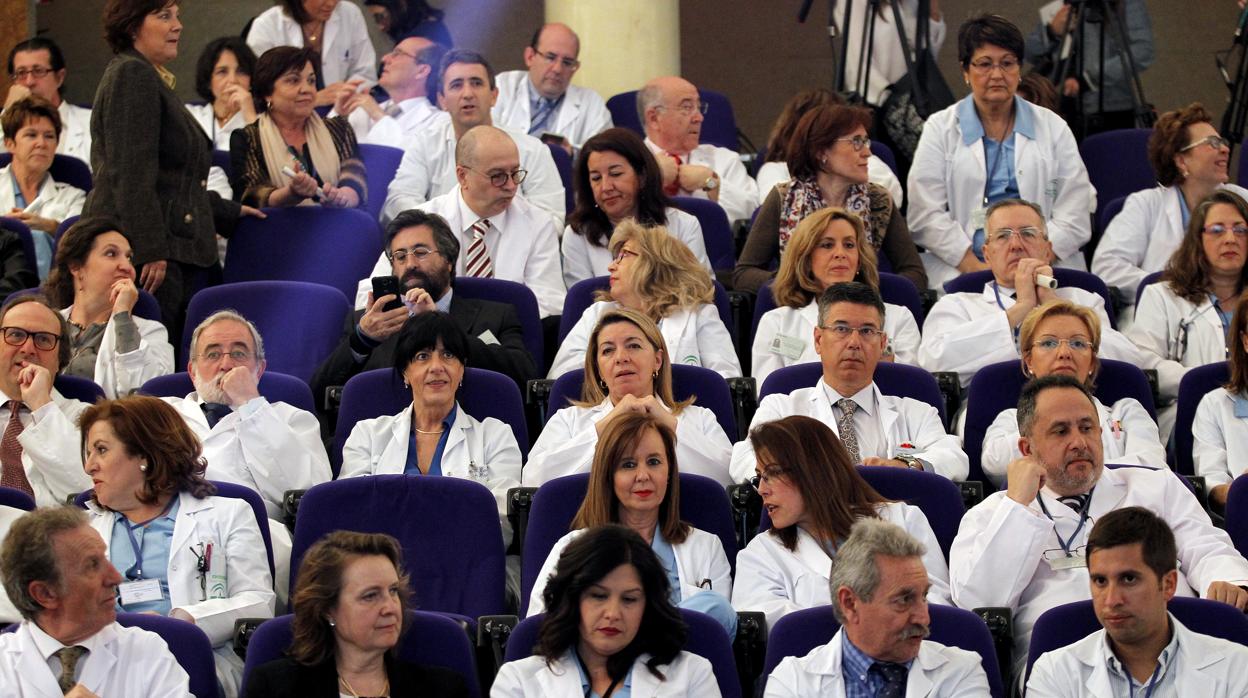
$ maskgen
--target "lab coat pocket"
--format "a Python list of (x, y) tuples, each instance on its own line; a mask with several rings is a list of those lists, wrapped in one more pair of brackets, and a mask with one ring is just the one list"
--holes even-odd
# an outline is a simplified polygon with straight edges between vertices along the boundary
[(228, 563), (224, 546), (219, 545), (212, 536), (206, 536), (201, 539), (204, 548), (209, 552), (203, 565), (206, 569), (201, 572), (206, 578), (205, 593), (206, 599), (220, 599), (229, 597), (228, 590), (227, 569)]
[(816, 606), (825, 605), (830, 602), (830, 593), (827, 579), (814, 573), (807, 573), (799, 576), (795, 581), (793, 602), (802, 608), (811, 608)]

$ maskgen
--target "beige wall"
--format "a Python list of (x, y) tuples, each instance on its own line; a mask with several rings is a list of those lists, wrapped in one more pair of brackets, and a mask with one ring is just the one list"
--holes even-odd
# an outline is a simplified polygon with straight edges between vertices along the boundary
[[(831, 56), (826, 35), (827, 1), (816, 0), (809, 23), (800, 26), (795, 20), (800, 0), (681, 0), (680, 9), (683, 74), (701, 86), (726, 92), (735, 105), (739, 125), (758, 146), (765, 141), (771, 122), (784, 100), (796, 91), (809, 86), (831, 86)], [(1233, 0), (1146, 0), (1153, 22), (1159, 61), (1143, 75), (1146, 94), (1160, 111), (1200, 99), (1220, 117), (1227, 95), (1214, 66), (1212, 52), (1230, 45), (1237, 9)], [(522, 67), (522, 50), (543, 15), (544, 0), (440, 0), (434, 3), (446, 7), (448, 26), (458, 45), (481, 48), (498, 71)], [(110, 55), (100, 38), (99, 17), (105, 0), (56, 0), (38, 7), (37, 25), (63, 45), (71, 70), (69, 97), (76, 101), (91, 101), (93, 87)], [(213, 37), (240, 31), (247, 18), (271, 6), (266, 0), (181, 0), (186, 29), (182, 54), (172, 67), (179, 76), (179, 91), (189, 99), (193, 96), (193, 67), (200, 48)], [(957, 94), (963, 85), (955, 65), (957, 21), (988, 6), (1030, 30), (1041, 1), (1005, 0), (942, 0), (942, 5), (951, 25), (939, 63)]]

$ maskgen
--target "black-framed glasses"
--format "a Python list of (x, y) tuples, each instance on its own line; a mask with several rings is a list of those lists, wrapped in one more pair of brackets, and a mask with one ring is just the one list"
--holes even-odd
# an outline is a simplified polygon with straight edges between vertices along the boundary
[(509, 172), (496, 172), (492, 174), (479, 171), (465, 165), (465, 168), (482, 176), (488, 178), (492, 185), (500, 188), (506, 185), (508, 178), (517, 185), (521, 184), (527, 176), (527, 170), (523, 169), (519, 169)]
[(25, 344), (28, 338), (33, 339), (34, 346), (40, 350), (47, 351), (55, 349), (60, 340), (59, 334), (48, 332), (32, 331), (13, 326), (0, 327), (5, 342), (10, 345), (19, 347)]
[(850, 142), (854, 151), (861, 151), (864, 146), (869, 148), (872, 139), (865, 135), (856, 135), (854, 136), (834, 139), (834, 142)]
[(400, 248), (393, 251), (386, 251), (387, 258), (393, 262), (404, 263), (409, 257), (413, 257), (417, 262), (423, 262), (429, 255), (436, 254), (440, 254), (440, 251), (432, 249), (424, 245), (417, 245), (410, 248)]
[(1219, 150), (1230, 147), (1230, 141), (1219, 135), (1211, 135), (1186, 145), (1179, 152), (1185, 152), (1202, 145), (1208, 145), (1214, 149)]
[(11, 79), (15, 82), (23, 80), (31, 76), (37, 79), (41, 79), (56, 71), (49, 67), (40, 66), (36, 66), (28, 69), (19, 69), (10, 74)]
[(574, 70), (579, 68), (580, 64), (578, 59), (560, 56), (552, 52), (537, 52), (535, 53), (549, 63), (554, 63), (558, 62), (564, 69)]

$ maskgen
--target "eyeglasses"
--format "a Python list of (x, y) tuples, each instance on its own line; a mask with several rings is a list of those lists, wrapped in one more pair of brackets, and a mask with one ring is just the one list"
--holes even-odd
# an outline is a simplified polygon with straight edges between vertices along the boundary
[(414, 61), (418, 60), (416, 55), (401, 50), (396, 46), (390, 51), (388, 55), (394, 56), (398, 57), (399, 56), (410, 58)]
[(481, 172), (469, 167), (465, 166), (465, 169), (472, 171), (484, 177), (488, 178), (492, 185), (500, 188), (506, 185), (508, 179), (518, 185), (522, 183), (527, 175), (527, 170), (523, 169), (518, 169), (511, 172), (496, 172), (492, 174)]
[(771, 485), (781, 481), (785, 478), (788, 469), (777, 465), (764, 467), (761, 473), (757, 473), (747, 481), (757, 491), (761, 484)]
[(970, 67), (980, 74), (986, 75), (991, 73), (995, 69), (999, 68), (1004, 74), (1010, 74), (1018, 71), (1020, 66), (1019, 60), (1013, 58), (1004, 58), (998, 64), (989, 59), (983, 59), (970, 63)]
[(1017, 235), (1025, 245), (1044, 238), (1044, 234), (1037, 228), (1033, 227), (1025, 227), (1016, 230), (1009, 228), (1002, 228), (992, 232), (989, 237), (989, 241), (997, 243), (1006, 243), (1012, 236)]
[(857, 136), (834, 139), (834, 142), (850, 142), (854, 151), (861, 151), (864, 146), (869, 148), (871, 140), (868, 136), (862, 135), (855, 135)]
[(575, 70), (579, 68), (580, 64), (579, 60), (567, 57), (562, 57), (552, 52), (537, 52), (537, 55), (541, 57), (549, 63), (554, 63), (558, 62), (563, 68), (570, 70)]
[(877, 338), (883, 336), (883, 331), (877, 328), (868, 326), (856, 327), (857, 328), (842, 324), (830, 325), (832, 326), (819, 325), (820, 329), (831, 332), (837, 341), (847, 341), (855, 332), (865, 341), (869, 341)]
[(1235, 224), (1229, 227), (1220, 223), (1206, 226), (1202, 229), (1205, 234), (1216, 237), (1220, 237), (1229, 230), (1237, 237), (1243, 237), (1248, 236), (1248, 225), (1240, 224)]
[(709, 103), (699, 101), (696, 103), (686, 103), (676, 107), (659, 106), (661, 108), (676, 111), (686, 117), (691, 117), (695, 111), (700, 113), (705, 116), (709, 110)]
[(617, 263), (626, 258), (639, 256), (637, 252), (621, 247), (615, 254), (612, 260)]
[(1225, 138), (1219, 135), (1211, 135), (1184, 146), (1179, 152), (1184, 152), (1195, 148), (1201, 145), (1208, 145), (1216, 150), (1226, 149), (1230, 147), (1230, 142)]
[(234, 362), (247, 362), (253, 357), (250, 351), (236, 349), (228, 352), (223, 352), (219, 350), (210, 350), (201, 354), (199, 358), (212, 362), (220, 361), (223, 357), (228, 355)]
[(1083, 353), (1091, 350), (1092, 346), (1089, 340), (1079, 337), (1067, 339), (1052, 337), (1045, 337), (1033, 343), (1032, 346), (1045, 352), (1052, 352), (1057, 350), (1064, 343), (1072, 352)]
[(423, 245), (418, 245), (410, 248), (402, 248), (386, 252), (387, 257), (393, 262), (404, 263), (411, 255), (417, 262), (423, 262), (425, 258), (432, 254), (440, 254), (439, 250), (435, 250)]
[(46, 332), (34, 332), (18, 327), (0, 327), (0, 332), (3, 332), (4, 341), (9, 345), (21, 347), (29, 338), (33, 339), (34, 345), (38, 350), (47, 351), (54, 349), (60, 340), (60, 336), (56, 333)]
[(32, 75), (35, 79), (41, 79), (56, 71), (49, 67), (38, 66), (28, 69), (18, 69), (9, 75), (14, 82), (23, 80)]

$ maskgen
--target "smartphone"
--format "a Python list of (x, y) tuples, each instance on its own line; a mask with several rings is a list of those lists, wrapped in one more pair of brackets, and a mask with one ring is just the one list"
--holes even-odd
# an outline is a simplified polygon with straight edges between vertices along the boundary
[(566, 140), (563, 136), (547, 132), (543, 132), (539, 138), (542, 142), (550, 145), (565, 146)]
[(372, 289), (374, 301), (386, 295), (395, 295), (394, 299), (386, 303), (383, 307), (383, 311), (389, 311), (403, 306), (402, 300), (402, 293), (400, 287), (398, 278), (394, 275), (385, 276), (371, 277)]

